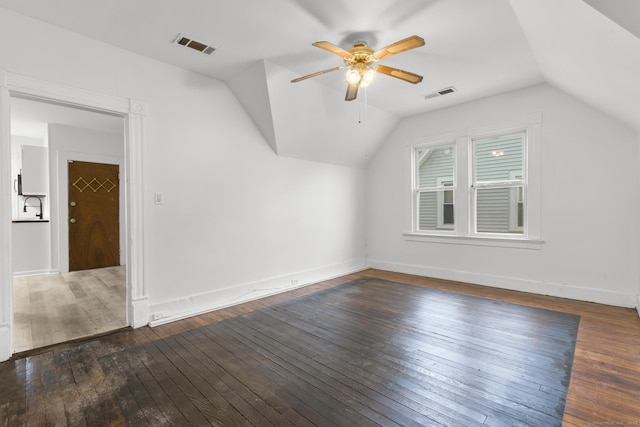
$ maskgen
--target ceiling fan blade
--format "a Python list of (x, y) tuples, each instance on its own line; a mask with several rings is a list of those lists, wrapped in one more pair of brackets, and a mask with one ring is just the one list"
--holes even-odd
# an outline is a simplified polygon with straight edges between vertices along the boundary
[(347, 67), (341, 66), (337, 67), (336, 67), (320, 71), (307, 75), (291, 80), (292, 83), (298, 82), (304, 80), (321, 75), (327, 73), (334, 71), (340, 70), (345, 68)]
[(345, 101), (351, 101), (355, 99), (356, 99), (359, 85), (357, 84), (348, 84), (348, 85), (345, 97)]
[(349, 52), (329, 42), (325, 41), (314, 42), (312, 46), (315, 46), (337, 55), (345, 59), (350, 59), (353, 55)]
[(391, 76), (408, 82), (413, 84), (417, 84), (423, 80), (422, 76), (409, 72), (392, 67), (381, 65), (375, 66), (375, 70), (379, 73)]
[(394, 43), (379, 50), (372, 55), (378, 60), (412, 49), (425, 45), (424, 39), (416, 35), (407, 38)]

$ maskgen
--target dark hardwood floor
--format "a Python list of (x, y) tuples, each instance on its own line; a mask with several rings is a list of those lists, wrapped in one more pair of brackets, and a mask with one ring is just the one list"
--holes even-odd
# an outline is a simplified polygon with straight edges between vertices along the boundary
[(0, 419), (3, 425), (276, 425), (406, 425), (532, 425), (537, 426), (640, 425), (640, 320), (634, 310), (599, 305), (373, 270), (366, 271), (155, 328), (127, 330), (80, 343), (60, 345), (0, 364)]

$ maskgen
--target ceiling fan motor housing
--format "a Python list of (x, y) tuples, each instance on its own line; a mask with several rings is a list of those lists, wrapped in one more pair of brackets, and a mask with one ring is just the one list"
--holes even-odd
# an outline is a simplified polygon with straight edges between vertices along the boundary
[(345, 63), (348, 67), (352, 64), (361, 63), (368, 65), (373, 62), (377, 60), (374, 55), (374, 51), (372, 48), (368, 47), (366, 43), (361, 41), (355, 43), (353, 47), (347, 51), (353, 55), (349, 58), (345, 59)]

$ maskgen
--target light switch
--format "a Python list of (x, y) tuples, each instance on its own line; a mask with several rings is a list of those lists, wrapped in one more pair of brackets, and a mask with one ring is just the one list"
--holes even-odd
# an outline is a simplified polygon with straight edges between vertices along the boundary
[(155, 204), (158, 205), (162, 205), (163, 203), (163, 194), (161, 193), (156, 193), (154, 194)]

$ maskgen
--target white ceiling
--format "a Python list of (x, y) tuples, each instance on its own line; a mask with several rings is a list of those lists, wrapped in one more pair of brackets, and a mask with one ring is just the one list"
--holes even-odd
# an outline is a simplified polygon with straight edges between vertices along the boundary
[[(309, 87), (323, 87), (342, 104), (346, 85), (340, 71), (294, 84), (287, 83), (291, 78), (340, 65), (340, 58), (310, 44), (323, 39), (348, 49), (353, 41), (362, 39), (375, 49), (414, 34), (426, 39), (426, 46), (385, 59), (382, 63), (423, 75), (423, 83), (414, 85), (386, 76), (379, 76), (366, 91), (366, 104), (397, 119), (547, 81), (609, 113), (640, 131), (639, 96), (630, 101), (628, 93), (640, 95), (640, 40), (638, 36), (638, 0), (616, 0), (615, 7), (605, 0), (476, 0), (282, 0), (274, 1), (252, 0), (109, 0), (0, 0), (0, 6), (98, 40), (227, 82), (238, 88), (238, 76), (251, 75), (257, 64), (264, 64), (263, 79), (267, 85), (275, 84), (268, 77), (278, 75), (277, 87), (292, 86), (285, 91), (294, 98), (299, 110), (311, 109), (318, 91)], [(264, 100), (263, 114), (254, 107), (244, 106), (259, 125), (272, 120), (271, 126), (260, 127), (276, 151), (282, 123), (276, 118), (290, 116), (289, 111), (265, 111), (288, 104), (281, 100)], [(218, 48), (210, 57), (172, 43), (179, 33)], [(454, 85), (459, 92), (426, 101), (423, 95)], [(372, 152), (385, 136), (386, 128), (371, 131), (378, 138), (367, 149)], [(608, 85), (627, 89), (622, 92), (606, 91)]]
[[(349, 48), (351, 40), (363, 38), (376, 49), (416, 33), (427, 41), (424, 47), (386, 59), (383, 63), (423, 75), (425, 81), (415, 86), (387, 76), (380, 76), (368, 90), (367, 99), (369, 103), (397, 116), (406, 116), (440, 107), (444, 104), (471, 99), (539, 82), (541, 76), (508, 0), (335, 0), (331, 1), (301, 0), (262, 1), (258, 0), (134, 0), (0, 0), (0, 6), (122, 48), (225, 81), (263, 58), (301, 75), (343, 64), (339, 57), (312, 46), (314, 41), (325, 40)], [(210, 57), (171, 43), (179, 33), (214, 46), (218, 49)], [(437, 100), (425, 102), (423, 95), (452, 85), (460, 89), (453, 101)], [(337, 72), (315, 78), (318, 82), (339, 88), (343, 93), (346, 88), (342, 74)]]

